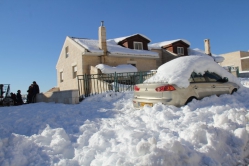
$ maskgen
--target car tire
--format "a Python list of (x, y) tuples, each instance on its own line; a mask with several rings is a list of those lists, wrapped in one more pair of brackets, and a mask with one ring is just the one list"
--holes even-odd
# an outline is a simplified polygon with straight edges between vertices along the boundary
[(236, 88), (232, 90), (231, 95), (235, 92), (237, 92), (237, 89)]
[(198, 100), (197, 99), (196, 97), (192, 97), (188, 98), (188, 99), (185, 104), (186, 105), (191, 102), (192, 102), (193, 98), (194, 99)]

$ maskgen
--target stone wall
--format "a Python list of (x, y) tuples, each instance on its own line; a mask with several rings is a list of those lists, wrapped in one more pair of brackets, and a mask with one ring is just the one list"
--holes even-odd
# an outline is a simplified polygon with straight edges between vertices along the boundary
[(45, 102), (47, 103), (52, 102), (56, 103), (73, 104), (78, 104), (79, 102), (79, 91), (77, 90), (67, 90), (65, 91), (49, 92), (48, 92), (37, 94), (36, 98), (36, 102)]

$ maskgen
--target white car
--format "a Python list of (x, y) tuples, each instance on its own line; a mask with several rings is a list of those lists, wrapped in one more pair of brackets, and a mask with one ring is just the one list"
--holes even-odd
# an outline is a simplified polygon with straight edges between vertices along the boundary
[(138, 108), (142, 107), (146, 104), (152, 106), (157, 103), (161, 103), (169, 105), (181, 106), (186, 104), (190, 102), (194, 99), (201, 99), (208, 96), (214, 95), (231, 94), (237, 91), (241, 85), (238, 79), (224, 69), (211, 58), (202, 56), (188, 56), (175, 59), (159, 67), (157, 73), (143, 83), (135, 85), (134, 90), (133, 107)]

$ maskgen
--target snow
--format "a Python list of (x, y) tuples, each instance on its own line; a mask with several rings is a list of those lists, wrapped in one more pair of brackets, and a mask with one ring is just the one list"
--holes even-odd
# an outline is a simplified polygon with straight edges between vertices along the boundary
[[(9, 107), (0, 107), (0, 166), (25, 166), (29, 165), (44, 166), (101, 166), (134, 166), (166, 166), (184, 165), (188, 166), (205, 165), (211, 166), (230, 165), (249, 165), (249, 159), (249, 91), (248, 87), (249, 83), (249, 78), (236, 78), (216, 63), (210, 56), (187, 56), (175, 59), (159, 67), (156, 74), (150, 78), (147, 82), (165, 81), (183, 87), (188, 85), (187, 80), (192, 72), (202, 73), (207, 70), (212, 71), (240, 85), (239, 90), (232, 95), (226, 94), (218, 97), (214, 95), (198, 101), (194, 100), (186, 106), (178, 107), (168, 105), (156, 104), (152, 107), (146, 105), (139, 110), (133, 108), (133, 91), (122, 92), (122, 86), (118, 84), (119, 93), (111, 91), (86, 98), (80, 104), (70, 105), (55, 103), (35, 103)], [(96, 66), (104, 72), (117, 71), (125, 71), (128, 65), (119, 66), (115, 68), (101, 64)]]
[[(191, 55), (197, 55), (208, 56), (210, 55), (205, 54), (205, 52), (204, 51), (197, 48), (193, 49), (188, 48), (188, 53)], [(224, 57), (214, 54), (212, 54), (212, 56), (217, 63), (220, 63), (224, 61)]]
[[(107, 43), (107, 49), (109, 53), (109, 56), (123, 56), (121, 57), (128, 56), (138, 57), (153, 58), (159, 58), (159, 57), (158, 53), (152, 51), (146, 50), (136, 50), (123, 47), (119, 45), (113, 40), (108, 40)], [(99, 49), (99, 42), (98, 40), (86, 39), (76, 38), (72, 38), (73, 40), (85, 48), (89, 51), (93, 53), (98, 53), (101, 55), (103, 55), (103, 50)]]
[(98, 40), (87, 39), (73, 38), (73, 40), (85, 48), (89, 51), (96, 53), (102, 53), (103, 55), (103, 50), (99, 49)]
[[(119, 42), (129, 37), (135, 36), (136, 35), (140, 35), (149, 40), (149, 41), (151, 40), (147, 37), (141, 34), (135, 34), (133, 35), (118, 38), (112, 39), (107, 40), (107, 49), (109, 53), (109, 56), (120, 56), (125, 57), (123, 56), (128, 56), (128, 57), (132, 55), (135, 57), (154, 58), (159, 58), (159, 56), (157, 52), (155, 52), (147, 50), (136, 50), (123, 47), (117, 44)], [(103, 56), (103, 50), (99, 49), (99, 42), (98, 40), (79, 38), (72, 38), (73, 40), (85, 48), (89, 51), (93, 53), (98, 53)], [(170, 44), (181, 40), (182, 41), (189, 45), (190, 45), (190, 42), (184, 39), (178, 39), (174, 40), (167, 41), (151, 44), (148, 45), (149, 49), (161, 49), (162, 46)], [(204, 51), (201, 50), (197, 48), (195, 49), (190, 49), (189, 47), (188, 51), (189, 55), (203, 55), (207, 56)], [(221, 62), (225, 59), (221, 56), (217, 56), (219, 55), (212, 54), (212, 56), (216, 62), (220, 63)]]
[(147, 50), (137, 50), (126, 48), (116, 44), (117, 43), (113, 40), (111, 40), (107, 41), (107, 43), (108, 51), (112, 54), (108, 56), (110, 56), (115, 55), (115, 53), (117, 57), (118, 55), (123, 54), (122, 56), (129, 55), (129, 56), (131, 55), (135, 56), (144, 57), (159, 58), (159, 56), (157, 52), (155, 52)]
[(137, 68), (129, 64), (125, 64), (119, 65), (115, 67), (112, 67), (108, 65), (103, 64), (100, 64), (96, 65), (96, 68), (100, 69), (102, 73), (108, 74), (109, 73), (116, 73), (114, 72), (118, 73), (131, 72), (137, 72)]
[(240, 73), (249, 73), (249, 71), (240, 71)]
[(242, 85), (248, 88), (249, 88), (249, 85), (248, 78), (239, 78)]
[(127, 36), (117, 38), (111, 39), (109, 40), (114, 40), (117, 44), (121, 41), (122, 41), (130, 37), (132, 37), (138, 35), (139, 35), (145, 38), (150, 41), (151, 41), (148, 37), (142, 34), (137, 34), (139, 33)]
[(174, 39), (176, 40), (165, 41), (156, 43), (150, 44), (147, 46), (151, 49), (160, 49), (164, 46), (166, 46), (173, 43), (180, 41), (182, 41), (190, 46), (192, 44), (190, 42), (184, 39)]
[(174, 84), (181, 88), (185, 88), (189, 86), (189, 81), (188, 81), (192, 72), (204, 74), (205, 71), (214, 72), (219, 75), (223, 77), (227, 77), (229, 81), (237, 84), (241, 87), (240, 81), (234, 76), (227, 71), (215, 62), (212, 57), (206, 56), (187, 56), (183, 57), (177, 58), (168, 62), (164, 64), (159, 67), (156, 74), (144, 82), (145, 83), (150, 83), (163, 82), (171, 84)]
[(185, 165), (189, 166), (202, 165), (216, 166), (219, 165), (245, 165), (249, 163), (249, 157), (248, 136), (249, 126), (248, 122), (249, 118), (249, 105), (248, 101), (249, 95), (249, 89), (242, 87), (233, 95), (224, 95), (207, 97), (199, 101), (194, 100), (192, 103), (182, 107), (178, 107), (167, 105), (163, 105), (159, 103), (152, 107), (146, 106), (140, 110), (135, 110), (132, 105), (133, 92), (112, 92), (100, 94), (87, 98), (79, 104), (75, 105), (70, 105), (50, 103), (37, 103), (11, 107), (0, 107), (0, 165), (4, 166), (15, 165), (21, 166), (28, 165), (44, 166), (51, 165), (57, 166), (62, 165), (78, 166), (83, 165), (96, 166), (119, 165), (126, 166), (135, 165), (139, 166), (146, 165), (156, 166), (173, 165)]
[[(173, 43), (180, 41), (182, 41), (190, 46), (191, 44), (190, 42), (184, 39), (178, 39), (174, 40), (166, 41), (150, 44), (148, 46), (150, 50), (153, 49), (160, 49), (164, 46), (166, 46)], [(195, 55), (210, 56), (206, 54), (205, 53), (204, 51), (197, 48), (194, 49), (188, 48), (188, 55)], [(224, 61), (224, 57), (214, 54), (212, 54), (212, 56), (217, 63), (220, 63)]]

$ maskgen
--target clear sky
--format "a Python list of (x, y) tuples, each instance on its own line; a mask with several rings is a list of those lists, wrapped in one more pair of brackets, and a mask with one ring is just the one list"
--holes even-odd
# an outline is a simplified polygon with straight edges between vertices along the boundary
[(232, 0), (211, 0), (207, 1), (199, 0), (184, 0), (180, 1), (160, 0), (73, 0), (44, 0), (40, 1), (36, 0), (0, 0), (0, 56), (1, 60), (0, 83), (11, 84), (11, 91), (15, 92), (19, 89), (25, 94), (30, 84), (35, 80), (40, 87), (41, 92), (45, 92), (51, 88), (57, 86), (56, 73), (55, 67), (65, 39), (68, 36), (98, 39), (98, 27), (103, 19), (107, 32), (108, 39), (131, 35), (135, 33), (140, 33), (145, 35), (150, 38), (152, 43), (182, 38), (191, 42), (191, 48), (199, 48), (204, 50), (204, 44), (203, 40), (209, 38), (211, 46), (211, 52), (215, 54), (221, 54), (240, 50), (245, 51), (249, 51), (249, 14), (248, 10), (249, 4), (249, 0), (242, 0), (238, 1)]

